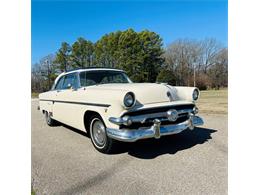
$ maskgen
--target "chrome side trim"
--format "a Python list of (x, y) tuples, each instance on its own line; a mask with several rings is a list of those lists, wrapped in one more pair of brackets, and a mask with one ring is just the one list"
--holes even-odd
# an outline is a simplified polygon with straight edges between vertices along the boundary
[(158, 138), (161, 136), (176, 134), (181, 132), (187, 129), (187, 128), (191, 128), (191, 129), (195, 126), (199, 126), (204, 124), (203, 119), (197, 116), (192, 116), (191, 118), (183, 122), (178, 124), (161, 126), (160, 124), (155, 121), (153, 126), (144, 128), (144, 127), (137, 129), (119, 129), (107, 128), (107, 135), (112, 138), (120, 141), (129, 142), (134, 142), (141, 139), (152, 138)]
[(80, 102), (66, 101), (55, 100), (43, 99), (39, 99), (39, 101), (52, 101), (54, 103), (63, 103), (74, 104), (78, 104), (92, 106), (104, 107), (108, 107), (112, 105), (106, 104), (91, 103), (84, 102)]

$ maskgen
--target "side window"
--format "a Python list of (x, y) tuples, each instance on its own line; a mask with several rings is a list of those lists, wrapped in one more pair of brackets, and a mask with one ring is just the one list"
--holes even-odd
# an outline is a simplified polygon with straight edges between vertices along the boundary
[(91, 73), (92, 72), (81, 72), (80, 75), (80, 84), (83, 88), (83, 86), (89, 86), (97, 84), (95, 83), (97, 82), (93, 79), (97, 76), (96, 75)]
[(72, 87), (75, 88), (79, 87), (77, 85), (77, 77), (75, 73), (71, 74), (65, 75), (64, 81), (62, 87), (62, 89), (68, 89)]
[(81, 72), (80, 75), (80, 85), (82, 86), (86, 86), (86, 72)]
[(116, 74), (107, 75), (104, 77), (103, 78), (101, 81), (101, 83), (125, 83), (127, 82), (125, 78), (124, 79), (123, 74), (119, 73), (121, 74), (114, 73)]
[(56, 90), (62, 89), (62, 87), (64, 80), (64, 76), (62, 76), (58, 81), (55, 87), (55, 91)]

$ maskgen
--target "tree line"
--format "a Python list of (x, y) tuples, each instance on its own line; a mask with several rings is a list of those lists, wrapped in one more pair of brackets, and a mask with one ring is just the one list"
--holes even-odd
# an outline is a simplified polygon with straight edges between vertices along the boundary
[(77, 68), (96, 67), (106, 67), (122, 69), (126, 72), (132, 81), (137, 82), (165, 82), (173, 85), (192, 86), (196, 86), (202, 89), (227, 87), (228, 67), (228, 50), (220, 44), (217, 40), (212, 38), (208, 39), (200, 40), (180, 39), (175, 41), (167, 47), (163, 47), (163, 40), (157, 33), (146, 30), (139, 32), (135, 32), (132, 28), (124, 31), (118, 31), (107, 34), (101, 37), (98, 41), (94, 43), (81, 37), (71, 45), (66, 42), (61, 43), (60, 49), (54, 54), (50, 54), (44, 57), (37, 63), (32, 66), (31, 80), (32, 92), (40, 92), (49, 90), (54, 80), (59, 73)]

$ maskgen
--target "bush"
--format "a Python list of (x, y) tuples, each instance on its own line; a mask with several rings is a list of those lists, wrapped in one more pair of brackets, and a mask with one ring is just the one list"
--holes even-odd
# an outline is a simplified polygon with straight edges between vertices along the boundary
[(157, 80), (157, 82), (167, 83), (171, 85), (175, 85), (176, 83), (176, 77), (172, 71), (166, 69), (162, 69), (159, 73), (156, 80)]
[(196, 78), (196, 87), (197, 87), (201, 90), (206, 90), (210, 87), (212, 83), (210, 77), (208, 75), (204, 74), (199, 74)]

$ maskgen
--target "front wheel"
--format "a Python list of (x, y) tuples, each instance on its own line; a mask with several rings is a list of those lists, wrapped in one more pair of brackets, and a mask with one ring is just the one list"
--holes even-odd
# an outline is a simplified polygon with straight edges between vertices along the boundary
[(106, 131), (106, 127), (103, 121), (100, 116), (93, 116), (90, 121), (90, 136), (92, 143), (97, 150), (103, 153), (107, 153), (105, 154), (111, 153), (114, 149), (115, 144), (115, 140), (114, 140), (107, 136)]

